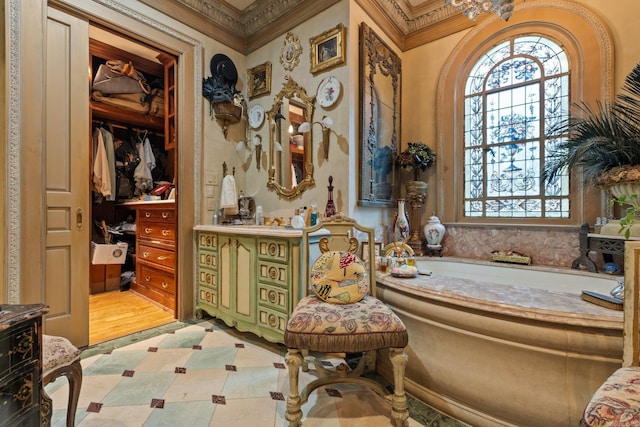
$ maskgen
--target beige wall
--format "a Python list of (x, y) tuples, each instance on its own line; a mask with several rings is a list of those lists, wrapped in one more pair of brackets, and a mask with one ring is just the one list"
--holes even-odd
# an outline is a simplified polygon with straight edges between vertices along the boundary
[[(267, 189), (269, 158), (269, 125), (267, 121), (256, 131), (251, 130), (251, 135), (256, 134), (261, 136), (264, 146), (263, 162), (260, 171), (256, 170), (254, 154), (250, 157), (247, 165), (246, 194), (255, 196), (257, 205), (262, 205), (266, 216), (272, 213), (284, 211), (283, 215), (288, 216), (292, 215), (293, 209), (302, 206), (310, 206), (312, 199), (317, 201), (318, 209), (324, 211), (327, 200), (328, 176), (333, 175), (334, 201), (338, 210), (348, 211), (349, 160), (353, 152), (349, 142), (350, 120), (349, 105), (353, 88), (349, 81), (349, 71), (354, 63), (354, 47), (350, 42), (347, 47), (347, 59), (345, 63), (326, 71), (314, 75), (310, 73), (310, 48), (309, 39), (341, 23), (347, 27), (347, 38), (350, 39), (354, 30), (349, 24), (348, 2), (342, 1), (302, 24), (289, 31), (299, 39), (302, 50), (298, 64), (292, 71), (286, 71), (280, 61), (281, 52), (284, 45), (285, 33), (247, 56), (247, 68), (251, 68), (270, 60), (272, 65), (271, 93), (248, 100), (249, 107), (259, 103), (267, 113), (273, 105), (274, 97), (281, 91), (287, 75), (304, 88), (309, 96), (315, 96), (320, 83), (326, 76), (335, 76), (342, 84), (342, 95), (338, 102), (326, 110), (316, 104), (313, 120), (318, 122), (325, 115), (331, 117), (334, 123), (330, 137), (329, 159), (325, 161), (321, 141), (321, 131), (318, 125), (313, 126), (312, 156), (313, 156), (315, 187), (305, 191), (301, 197), (289, 202), (279, 198), (277, 194)], [(246, 81), (246, 68), (241, 71), (242, 80)], [(235, 156), (236, 165), (239, 157)]]

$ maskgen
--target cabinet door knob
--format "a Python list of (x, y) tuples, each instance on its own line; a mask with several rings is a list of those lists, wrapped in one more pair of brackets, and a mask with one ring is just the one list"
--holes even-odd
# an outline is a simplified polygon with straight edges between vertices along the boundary
[(151, 277), (149, 276), (145, 276), (145, 280), (146, 282), (150, 282), (151, 281)]

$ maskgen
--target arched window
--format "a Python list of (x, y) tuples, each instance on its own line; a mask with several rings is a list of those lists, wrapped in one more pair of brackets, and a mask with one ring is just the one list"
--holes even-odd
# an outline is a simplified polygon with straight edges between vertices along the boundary
[(486, 51), (474, 65), (466, 80), (464, 91), (464, 217), (542, 218), (555, 217), (567, 218), (569, 214), (569, 176), (561, 176), (545, 187), (541, 185), (541, 175), (546, 159), (563, 136), (557, 133), (561, 123), (568, 118), (570, 69), (566, 53), (558, 43), (541, 35), (522, 35), (508, 38)]
[(605, 25), (589, 10), (572, 2), (549, 0), (522, 3), (507, 24), (497, 17), (485, 19), (464, 35), (444, 62), (437, 92), (438, 118), (437, 209), (442, 220), (450, 224), (575, 226), (594, 221), (605, 208), (598, 191), (583, 191), (579, 171), (574, 171), (542, 186), (540, 178), (546, 159), (565, 135), (558, 135), (558, 124), (567, 118), (574, 102), (608, 101), (612, 95), (613, 44)]

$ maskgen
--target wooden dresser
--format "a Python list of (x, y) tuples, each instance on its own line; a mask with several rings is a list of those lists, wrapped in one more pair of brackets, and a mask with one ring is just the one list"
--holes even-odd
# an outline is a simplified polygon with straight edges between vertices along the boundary
[(299, 298), (300, 286), (300, 230), (275, 229), (267, 227), (219, 226), (196, 226), (198, 268), (197, 275), (196, 316), (202, 319), (205, 313), (218, 318), (242, 331), (249, 331), (270, 341), (283, 343), (285, 328), (291, 312)]
[(136, 211), (136, 280), (131, 286), (132, 290), (158, 303), (175, 314), (177, 289), (176, 282), (176, 211), (174, 202), (160, 201), (158, 202), (143, 202), (132, 204)]
[(41, 422), (42, 412), (50, 414), (51, 410), (51, 401), (42, 394), (42, 378), (41, 374), (42, 364), (41, 348), (42, 342), (42, 316), (48, 312), (48, 307), (41, 304), (32, 305), (0, 305), (0, 427), (30, 427), (48, 425), (49, 421)]

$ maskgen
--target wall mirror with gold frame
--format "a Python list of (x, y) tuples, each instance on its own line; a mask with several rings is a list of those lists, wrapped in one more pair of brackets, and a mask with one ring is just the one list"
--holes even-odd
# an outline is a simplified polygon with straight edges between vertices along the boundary
[(313, 174), (312, 137), (312, 131), (302, 133), (298, 131), (298, 126), (305, 121), (312, 123), (315, 103), (315, 96), (309, 96), (304, 88), (298, 85), (290, 76), (286, 76), (282, 89), (274, 98), (274, 104), (267, 114), (269, 125), (270, 144), (269, 149), (269, 171), (267, 187), (278, 194), (283, 199), (292, 200), (301, 196), (306, 189), (315, 185)]
[(394, 206), (397, 192), (397, 173), (394, 163), (399, 147), (401, 115), (401, 60), (366, 23), (361, 23), (360, 30), (360, 119), (361, 127), (359, 148), (358, 201), (359, 206)]

